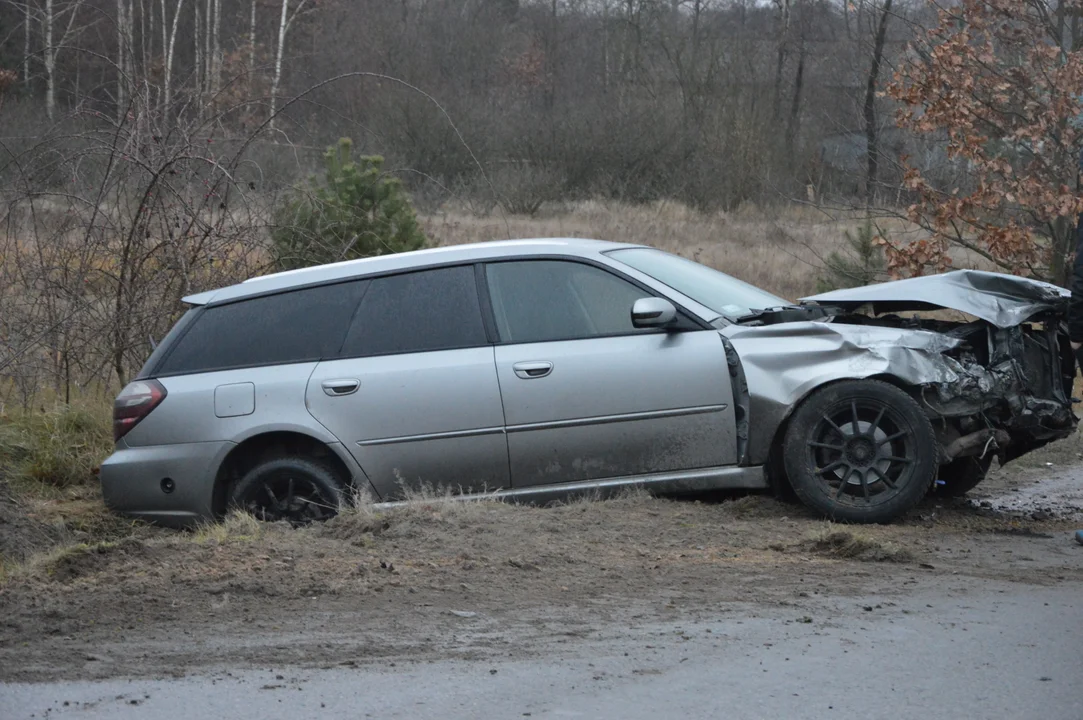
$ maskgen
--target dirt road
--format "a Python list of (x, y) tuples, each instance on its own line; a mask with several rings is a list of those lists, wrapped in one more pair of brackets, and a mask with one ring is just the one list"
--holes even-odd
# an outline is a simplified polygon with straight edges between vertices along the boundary
[(678, 716), (715, 716), (723, 706), (734, 717), (877, 717), (878, 707), (939, 709), (928, 717), (1079, 717), (1083, 638), (1083, 549), (1069, 539), (1078, 517), (1078, 469), (1039, 469), (993, 481), (972, 502), (929, 500), (899, 524), (861, 528), (833, 526), (764, 496), (709, 503), (635, 497), (541, 509), (490, 503), (426, 503), (384, 512), (365, 509), (312, 529), (265, 526), (240, 518), (195, 534), (136, 528), (122, 538), (64, 547), (33, 556), (0, 585), (0, 703), (14, 717), (117, 717), (192, 711), (201, 703), (236, 702), (239, 716), (280, 716), (274, 708), (335, 710), (329, 716), (446, 717), (587, 716), (656, 717), (668, 707)]
[[(1083, 716), (1081, 584), (1037, 589), (998, 581), (923, 581), (903, 594), (890, 591), (863, 596), (823, 598), (769, 611), (744, 603), (683, 613), (675, 621), (612, 619), (564, 642), (550, 640), (542, 651), (522, 627), (489, 613), (454, 620), (461, 643), (488, 636), (488, 651), (465, 659), (450, 657), (434, 661), (407, 656), (353, 659), (349, 651), (331, 668), (298, 667), (277, 661), (262, 669), (200, 671), (186, 678), (60, 682), (0, 686), (0, 701), (13, 718), (157, 718), (228, 717), (241, 720), (286, 717), (355, 718), (644, 718), (676, 717), (877, 719), (882, 718), (953, 718), (1077, 720)], [(535, 653), (503, 652), (522, 642), (535, 644)]]

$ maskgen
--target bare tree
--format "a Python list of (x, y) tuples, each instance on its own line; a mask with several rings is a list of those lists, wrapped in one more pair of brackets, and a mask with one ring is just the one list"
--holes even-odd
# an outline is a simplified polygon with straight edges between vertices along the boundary
[(172, 94), (173, 66), (176, 48), (177, 34), (181, 14), (184, 4), (184, 0), (176, 0), (172, 21), (169, 17), (166, 0), (161, 0), (161, 21), (163, 57), (163, 72), (162, 111), (167, 114), (172, 106)]
[(867, 170), (865, 186), (865, 199), (867, 204), (872, 202), (878, 180), (880, 154), (876, 106), (876, 94), (879, 88), (879, 79), (889, 19), (892, 12), (893, 0), (884, 0), (880, 14), (875, 37), (871, 62), (867, 78), (866, 90), (863, 105), (863, 115), (865, 124), (867, 163)]
[(777, 42), (773, 103), (773, 112), (776, 122), (781, 118), (782, 88), (784, 68), (787, 60), (789, 48), (791, 19), (791, 0), (774, 0), (777, 10)]
[(194, 22), (193, 40), (194, 54), (194, 67), (192, 72), (194, 83), (193, 94), (196, 99), (197, 108), (202, 112), (203, 100), (205, 89), (204, 61), (202, 29), (199, 0), (193, 0)]
[(221, 42), (221, 0), (213, 0), (213, 28), (211, 34), (212, 38), (211, 91), (212, 96), (216, 96), (221, 88), (222, 57)]
[[(58, 7), (55, 0), (45, 0), (43, 12), (41, 17), (44, 45), (42, 53), (46, 87), (45, 101), (47, 117), (51, 120), (55, 119), (56, 111), (57, 59), (60, 51), (71, 39), (77, 14), (83, 0), (75, 0), (62, 7)], [(63, 22), (63, 17), (67, 15), (67, 24), (58, 35), (56, 31), (57, 24)]]
[(257, 0), (250, 0), (250, 11), (247, 48), (248, 50), (248, 59), (247, 68), (249, 80), (249, 87), (251, 90), (252, 76), (255, 72), (256, 64), (257, 23)]
[(278, 29), (273, 77), (271, 86), (270, 109), (269, 117), (272, 129), (274, 127), (277, 111), (277, 98), (281, 82), (284, 55), (287, 36), (289, 30), (294, 21), (306, 5), (307, 0), (300, 0), (291, 14), (290, 11), (290, 0), (282, 0)]
[(32, 27), (32, 15), (30, 2), (27, 0), (23, 5), (23, 19), (24, 39), (22, 69), (23, 69), (23, 84), (29, 88), (30, 76), (31, 43)]
[(131, 56), (133, 48), (134, 26), (132, 15), (132, 6), (130, 0), (117, 0), (117, 57), (116, 61), (117, 75), (117, 83), (116, 104), (119, 122), (128, 111), (128, 95), (132, 78), (132, 67)]
[[(36, 357), (59, 390), (90, 382), (126, 382), (153, 342), (175, 320), (180, 298), (198, 288), (236, 281), (261, 267), (261, 231), (267, 226), (271, 205), (258, 204), (241, 181), (240, 162), (250, 142), (243, 139), (230, 152), (218, 153), (205, 140), (218, 118), (190, 123), (175, 121), (167, 134), (154, 121), (159, 103), (150, 90), (137, 86), (129, 98), (132, 116), (152, 121), (110, 120), (102, 115), (86, 118), (77, 136), (44, 135), (38, 143), (0, 165), (0, 172), (15, 178), (0, 213), (5, 233), (0, 236), (0, 289), (15, 288), (17, 293), (0, 292), (0, 357), (31, 348), (19, 363), (25, 368)], [(51, 166), (76, 180), (75, 190), (55, 189), (27, 169)], [(100, 163), (83, 163), (87, 156), (102, 158)]]

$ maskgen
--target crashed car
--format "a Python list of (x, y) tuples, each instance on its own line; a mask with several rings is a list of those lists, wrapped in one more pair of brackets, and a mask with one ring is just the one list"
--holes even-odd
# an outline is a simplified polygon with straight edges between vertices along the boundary
[(1075, 365), (1064, 325), (1068, 294), (1055, 286), (993, 273), (962, 271), (816, 295), (794, 304), (693, 261), (652, 248), (580, 239), (545, 239), (483, 243), (382, 256), (270, 275), (186, 298), (190, 308), (115, 401), (116, 450), (100, 468), (104, 501), (116, 511), (167, 524), (186, 524), (240, 507), (263, 519), (301, 523), (328, 517), (359, 491), (385, 501), (400, 498), (411, 485), (445, 486), (466, 495), (489, 494), (536, 502), (639, 485), (660, 492), (771, 488), (794, 495), (823, 516), (853, 522), (885, 522), (904, 514), (930, 492), (961, 495), (980, 482), (994, 457), (1003, 463), (1075, 431), (1071, 391)]
[[(800, 306), (775, 308), (745, 316), (722, 330), (734, 347), (750, 390), (750, 415), (776, 430), (767, 447), (781, 450), (776, 469), (804, 502), (830, 516), (859, 522), (891, 520), (913, 506), (938, 477), (936, 492), (949, 496), (963, 495), (981, 482), (995, 457), (1001, 465), (1076, 431), (1072, 392), (1076, 363), (1065, 324), (1070, 293), (1055, 285), (998, 273), (960, 270), (947, 273), (830, 292), (805, 298)], [(763, 457), (765, 440), (754, 425), (750, 431), (751, 453)], [(968, 318), (935, 318), (942, 309), (965, 314)], [(918, 484), (909, 492), (899, 492), (902, 479)]]

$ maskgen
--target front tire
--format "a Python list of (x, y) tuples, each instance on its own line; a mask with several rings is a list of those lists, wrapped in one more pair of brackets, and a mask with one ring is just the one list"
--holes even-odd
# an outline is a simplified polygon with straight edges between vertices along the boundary
[(308, 458), (286, 457), (265, 461), (248, 471), (233, 488), (230, 497), (231, 506), (241, 509), (264, 521), (286, 521), (296, 526), (329, 519), (338, 513), (343, 503), (342, 485), (333, 472), (326, 467)]
[(840, 382), (817, 391), (807, 398), (794, 413), (784, 440), (783, 457), (787, 474), (795, 493), (804, 504), (830, 519), (858, 523), (881, 523), (896, 519), (914, 507), (926, 495), (936, 476), (939, 453), (936, 436), (928, 417), (910, 396), (895, 386), (880, 381), (863, 380)]

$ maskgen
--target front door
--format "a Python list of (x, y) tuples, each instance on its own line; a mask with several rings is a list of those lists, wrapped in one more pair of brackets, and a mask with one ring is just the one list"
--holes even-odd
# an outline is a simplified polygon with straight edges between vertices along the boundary
[(309, 381), (306, 398), (311, 414), (347, 445), (382, 498), (400, 495), (401, 484), (441, 486), (470, 491), (508, 487), (509, 475), (503, 413), (493, 354), (484, 329), (473, 267), (442, 268), (373, 279), (359, 306), (341, 352), (342, 359), (320, 362)]
[(486, 266), (486, 276), (500, 342), (496, 348), (496, 366), (503, 401), (513, 487), (721, 466), (736, 463), (735, 425), (725, 352), (719, 332), (700, 328), (687, 318), (674, 331), (642, 330), (632, 327), (631, 310), (634, 301), (651, 293), (603, 268), (573, 261), (538, 260), (492, 263)]

